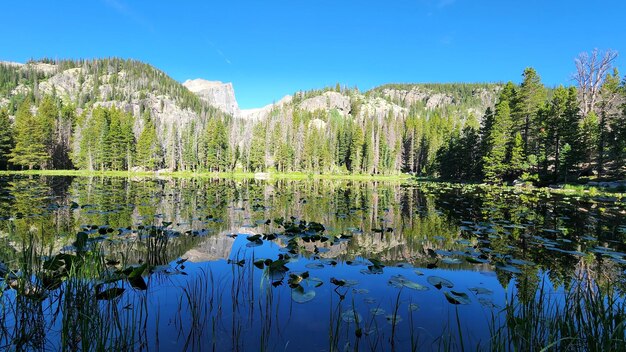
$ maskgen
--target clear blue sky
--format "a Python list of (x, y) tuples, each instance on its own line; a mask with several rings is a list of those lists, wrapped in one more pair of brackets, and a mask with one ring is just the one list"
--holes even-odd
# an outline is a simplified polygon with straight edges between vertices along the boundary
[(0, 26), (0, 59), (23, 62), (31, 58), (88, 58), (113, 56), (138, 59), (153, 64), (181, 82), (191, 77), (233, 82), (238, 101), (243, 108), (262, 106), (301, 89), (320, 88), (338, 82), (365, 90), (381, 84), (395, 82), (464, 82), (519, 81), (522, 70), (529, 65), (535, 67), (547, 85), (569, 84), (574, 68), (573, 59), (582, 51), (611, 48), (620, 51), (619, 65), (626, 73), (626, 1), (537, 0), (531, 1), (498, 0), (488, 1), (473, 0), (351, 1), (332, 0), (238, 1), (141, 1), (119, 0), (70, 1), (38, 1), (11, 0), (3, 2)]

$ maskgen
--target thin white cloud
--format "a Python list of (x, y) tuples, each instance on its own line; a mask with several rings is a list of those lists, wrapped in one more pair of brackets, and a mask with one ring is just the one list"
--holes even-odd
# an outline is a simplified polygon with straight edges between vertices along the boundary
[(221, 49), (214, 44), (211, 40), (207, 40), (207, 42), (215, 51), (227, 64), (232, 65), (232, 63), (228, 57), (223, 53)]
[(224, 59), (226, 63), (230, 65), (231, 64), (232, 64), (231, 62), (224, 54), (219, 48), (215, 48), (218, 54)]

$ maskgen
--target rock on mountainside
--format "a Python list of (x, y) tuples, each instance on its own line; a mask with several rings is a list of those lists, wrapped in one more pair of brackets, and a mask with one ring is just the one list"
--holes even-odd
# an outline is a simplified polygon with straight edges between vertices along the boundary
[(17, 74), (31, 75), (35, 71), (39, 77), (36, 83), (21, 82), (11, 89), (8, 95), (0, 97), (0, 107), (8, 105), (12, 97), (26, 96), (30, 91), (37, 96), (54, 95), (67, 104), (71, 103), (76, 107), (78, 115), (85, 113), (89, 118), (92, 108), (99, 106), (114, 107), (133, 114), (135, 118), (134, 132), (138, 136), (142, 131), (144, 122), (140, 115), (145, 112), (149, 112), (156, 128), (159, 140), (164, 148), (173, 139), (180, 140), (182, 131), (193, 123), (196, 124), (196, 130), (201, 130), (199, 125), (203, 124), (207, 116), (216, 115), (215, 108), (223, 108), (238, 111), (231, 84), (213, 84), (213, 92), (216, 96), (209, 96), (212, 100), (223, 105), (215, 106), (199, 97), (161, 71), (147, 64), (131, 60), (111, 59), (100, 59), (83, 61), (62, 61), (57, 64), (37, 62), (30, 62), (25, 64), (0, 62), (1, 65), (17, 70)]
[(480, 119), (484, 113), (487, 107), (494, 107), (501, 88), (501, 84), (474, 84), (460, 83), (458, 84), (416, 84), (386, 85), (379, 87), (373, 89), (369, 92), (371, 96), (379, 96), (393, 103), (403, 107), (408, 107), (418, 104), (422, 105), (424, 109), (429, 110), (440, 109), (455, 106), (459, 107), (463, 106), (465, 109), (464, 113), (471, 114)]
[[(342, 128), (359, 129), (364, 133), (370, 128), (377, 128), (363, 137), (371, 140), (372, 152), (362, 151), (372, 154), (370, 165), (378, 165), (385, 152), (387, 170), (400, 170), (405, 122), (409, 119), (421, 119), (420, 125), (443, 116), (449, 125), (462, 126), (471, 116), (479, 118), (483, 115), (485, 108), (494, 104), (500, 87), (496, 84), (392, 84), (379, 87), (363, 93), (356, 89), (327, 88), (296, 93), (261, 108), (240, 110), (237, 102), (232, 84), (200, 79), (188, 80), (181, 84), (156, 68), (138, 61), (112, 58), (108, 59), (31, 62), (24, 64), (0, 62), (0, 107), (9, 107), (9, 114), (14, 115), (20, 102), (31, 93), (36, 103), (45, 95), (53, 95), (66, 106), (73, 106), (80, 122), (68, 129), (62, 140), (74, 142), (66, 150), (76, 156), (83, 150), (91, 150), (79, 143), (85, 135), (96, 135), (86, 127), (92, 121), (93, 109), (99, 106), (115, 107), (133, 115), (131, 120), (134, 137), (138, 140), (146, 126), (154, 126), (157, 141), (160, 145), (155, 152), (156, 167), (174, 170), (196, 170), (209, 164), (206, 152), (211, 142), (218, 141), (226, 152), (222, 153), (232, 159), (219, 163), (220, 167), (246, 167), (253, 169), (250, 156), (266, 159), (262, 167), (274, 167), (275, 151), (278, 147), (271, 140), (283, 140), (282, 156), (299, 167), (314, 167), (305, 163), (304, 145), (317, 143), (316, 138), (330, 143), (327, 149), (336, 147), (331, 142), (338, 139), (332, 135)], [(378, 166), (363, 166), (360, 172), (375, 173), (379, 171)], [(411, 154), (422, 147), (411, 139)], [(254, 140), (266, 149), (257, 148), (252, 154)], [(429, 145), (428, 155), (434, 155), (436, 146)], [(425, 162), (415, 166), (414, 172)], [(266, 131), (277, 135), (269, 137)], [(210, 132), (220, 131), (218, 136)], [(226, 135), (223, 141), (218, 137)]]
[(223, 83), (219, 81), (210, 81), (202, 79), (186, 80), (182, 85), (194, 93), (201, 99), (208, 103), (233, 116), (238, 116), (240, 111), (236, 99), (232, 83)]
[(351, 110), (350, 97), (349, 97), (337, 92), (329, 91), (320, 95), (306, 99), (300, 103), (300, 108), (307, 111), (324, 110), (329, 110), (336, 109), (341, 115), (345, 116), (349, 114)]

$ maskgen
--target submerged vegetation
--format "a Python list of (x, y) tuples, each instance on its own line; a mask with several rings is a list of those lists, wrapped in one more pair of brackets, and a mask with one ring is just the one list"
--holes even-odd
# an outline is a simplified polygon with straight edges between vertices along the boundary
[(624, 201), (587, 196), (554, 194), (541, 190), (472, 185), (325, 180), (295, 181), (290, 180), (72, 177), (23, 175), (1, 178), (0, 248), (2, 280), (0, 346), (9, 349), (127, 350), (131, 349), (222, 350), (287, 350), (304, 346), (309, 350), (530, 350), (621, 350), (626, 338), (626, 307), (624, 301), (626, 255)]

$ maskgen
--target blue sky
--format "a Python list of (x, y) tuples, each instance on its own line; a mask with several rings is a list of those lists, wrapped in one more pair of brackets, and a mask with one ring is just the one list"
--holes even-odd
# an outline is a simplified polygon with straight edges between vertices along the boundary
[(465, 82), (520, 81), (522, 70), (528, 66), (534, 67), (547, 85), (570, 84), (574, 58), (582, 51), (611, 48), (622, 53), (616, 64), (623, 68), (626, 61), (626, 29), (623, 18), (626, 13), (626, 1), (616, 0), (601, 1), (557, 0), (511, 1), (451, 0), (374, 1), (311, 0), (307, 1), (141, 1), (119, 0), (69, 1), (35, 1), (10, 0), (3, 3), (0, 30), (0, 60), (24, 62), (30, 58), (88, 58), (113, 56), (138, 59), (156, 66), (181, 82), (191, 77), (233, 82), (239, 104), (244, 108), (259, 107), (301, 89), (319, 88), (337, 83), (366, 90), (385, 83), (400, 82)]

